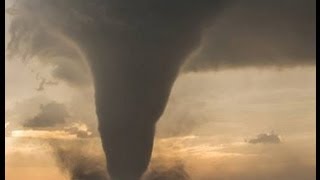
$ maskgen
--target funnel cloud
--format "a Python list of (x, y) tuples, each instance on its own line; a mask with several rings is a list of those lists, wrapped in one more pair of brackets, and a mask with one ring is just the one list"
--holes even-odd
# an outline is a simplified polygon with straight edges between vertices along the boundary
[[(151, 157), (156, 123), (165, 109), (172, 86), (182, 66), (193, 50), (203, 45), (202, 40), (203, 32), (220, 17), (221, 13), (238, 4), (224, 1), (216, 1), (141, 0), (134, 1), (124, 0), (71, 0), (67, 1), (57, 0), (20, 0), (15, 3), (9, 11), (13, 16), (10, 30), (11, 40), (8, 45), (9, 55), (13, 57), (17, 56), (28, 61), (33, 58), (44, 59), (43, 61), (58, 60), (58, 65), (67, 64), (73, 67), (74, 62), (81, 62), (85, 59), (90, 68), (95, 88), (96, 113), (99, 121), (99, 129), (106, 158), (108, 172), (113, 180), (139, 180), (147, 168)], [(229, 47), (226, 42), (218, 39), (211, 42), (216, 46), (209, 45), (207, 49), (237, 56), (236, 50)], [(70, 80), (80, 84), (87, 81), (78, 78), (82, 74), (75, 70), (79, 75), (75, 77), (67, 69), (61, 68), (54, 72), (57, 77)], [(226, 58), (221, 58), (232, 64), (256, 65), (255, 61), (230, 61)], [(283, 0), (279, 3), (271, 1), (276, 5), (281, 4), (285, 8), (290, 5), (290, 1)], [(226, 63), (215, 58), (208, 58), (212, 61), (203, 64)], [(269, 61), (275, 65), (292, 65), (284, 61)], [(309, 61), (297, 60), (295, 64), (310, 64)], [(307, 30), (301, 29), (305, 34), (310, 35)], [(248, 7), (255, 8), (252, 4), (248, 2)], [(271, 45), (276, 43), (270, 40)], [(312, 40), (306, 42), (312, 44)], [(216, 36), (213, 32), (212, 36)]]

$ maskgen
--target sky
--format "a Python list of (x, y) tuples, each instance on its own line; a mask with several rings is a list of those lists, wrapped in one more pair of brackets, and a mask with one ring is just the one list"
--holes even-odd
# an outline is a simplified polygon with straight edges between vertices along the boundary
[[(203, 42), (206, 46), (199, 48), (186, 64), (186, 68), (181, 71), (174, 84), (165, 110), (157, 124), (155, 143), (151, 163), (145, 179), (156, 179), (155, 171), (168, 178), (181, 177), (186, 174), (195, 180), (242, 180), (246, 179), (309, 180), (315, 179), (316, 118), (316, 68), (313, 63), (316, 59), (313, 55), (312, 35), (301, 38), (294, 39), (295, 35), (309, 34), (308, 28), (302, 28), (288, 14), (290, 21), (276, 36), (258, 38), (260, 33), (253, 34), (244, 27), (236, 34), (229, 32), (215, 38), (214, 33), (205, 37), (216, 39), (216, 41)], [(94, 171), (93, 164), (99, 170), (105, 166), (103, 153), (97, 127), (97, 119), (92, 78), (86, 65), (73, 61), (58, 60), (54, 62), (38, 59), (26, 63), (16, 58), (5, 58), (5, 121), (6, 133), (5, 162), (6, 180), (33, 179), (69, 179), (83, 169)], [(237, 14), (245, 9), (235, 5), (235, 10), (225, 10), (227, 15), (217, 18), (217, 22), (232, 22), (237, 20)], [(224, 44), (228, 33), (242, 38), (246, 35), (253, 38), (247, 43), (241, 38), (234, 38), (235, 45)], [(290, 40), (279, 44), (277, 38), (286, 33), (288, 28), (300, 27), (289, 36)], [(9, 30), (10, 17), (6, 13), (6, 47), (10, 39)], [(218, 34), (231, 25), (223, 24), (212, 30)], [(269, 55), (275, 52), (278, 56), (271, 60), (275, 65), (262, 63), (270, 60)], [(259, 45), (256, 52), (251, 51), (255, 43)], [(232, 52), (227, 56), (219, 52), (228, 50)], [(219, 48), (220, 51), (210, 51), (210, 47)], [(240, 52), (237, 45), (245, 44)], [(274, 23), (269, 21), (265, 23), (273, 27)], [(278, 51), (270, 48), (273, 44), (277, 47)], [(221, 59), (216, 61), (207, 59), (212, 58)], [(11, 0), (6, 0), (7, 7)], [(265, 48), (269, 51), (258, 51)], [(301, 51), (290, 51), (297, 48)], [(263, 41), (267, 45), (260, 45)]]

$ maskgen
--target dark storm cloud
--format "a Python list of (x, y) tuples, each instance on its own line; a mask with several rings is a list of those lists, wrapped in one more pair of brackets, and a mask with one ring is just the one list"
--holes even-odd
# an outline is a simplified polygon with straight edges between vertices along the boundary
[[(25, 12), (15, 6), (14, 5), (10, 12), (13, 10), (17, 13), (11, 13), (14, 17), (18, 17), (11, 22), (10, 31), (10, 36), (11, 40), (8, 44), (7, 49), (9, 59), (19, 58), (27, 62), (36, 56), (41, 64), (46, 65), (53, 66), (52, 77), (63, 80), (71, 85), (81, 86), (89, 84), (90, 80), (89, 75), (90, 75), (86, 63), (84, 63), (83, 58), (75, 46), (58, 32), (50, 29), (51, 27), (45, 24), (39, 17), (35, 17), (33, 12)], [(29, 19), (33, 14), (33, 20)]]
[(281, 140), (279, 136), (279, 135), (272, 133), (268, 134), (262, 133), (264, 134), (260, 134), (255, 138), (247, 140), (248, 143), (255, 144), (260, 144), (258, 143), (265, 144), (269, 143), (273, 144), (277, 144), (281, 142)]
[[(108, 161), (108, 170), (113, 178), (137, 180), (147, 168), (151, 155), (156, 122), (163, 113), (174, 82), (179, 72), (181, 66), (192, 51), (200, 45), (202, 32), (204, 28), (211, 24), (219, 12), (228, 13), (220, 16), (218, 22), (227, 24), (213, 30), (209, 45), (203, 44), (203, 49), (209, 49), (203, 55), (209, 55), (208, 51), (223, 53), (210, 57), (215, 61), (206, 61), (199, 59), (198, 64), (208, 64), (208, 67), (214, 67), (214, 63), (235, 65), (240, 64), (250, 65), (269, 64), (278, 65), (307, 64), (304, 51), (299, 51), (302, 43), (308, 46), (313, 43), (313, 32), (309, 32), (308, 23), (306, 27), (294, 26), (296, 21), (289, 21), (294, 24), (280, 29), (285, 33), (275, 34), (273, 42), (269, 36), (263, 36), (262, 40), (256, 38), (274, 30), (258, 26), (262, 31), (255, 30), (256, 34), (246, 32), (253, 28), (242, 25), (241, 18), (252, 21), (252, 11), (261, 5), (250, 1), (242, 4), (239, 0), (227, 8), (218, 1), (139, 0), (135, 1), (123, 0), (71, 0), (67, 1), (49, 0), (19, 0), (16, 4), (12, 23), (10, 33), (12, 38), (8, 46), (8, 50), (23, 58), (37, 57), (42, 61), (46, 61), (47, 57), (62, 60), (58, 63), (60, 68), (66, 66), (75, 67), (74, 60), (85, 58), (88, 62), (93, 76), (95, 91), (96, 108), (102, 142)], [(299, 15), (313, 12), (313, 9), (304, 10), (306, 6), (313, 5), (308, 1), (301, 4), (297, 1), (275, 1), (271, 6), (277, 6), (276, 11), (267, 16), (268, 12), (257, 11), (260, 21), (272, 26), (281, 27), (282, 23), (275, 19), (289, 16), (293, 12), (298, 15), (292, 17), (299, 22), (313, 22), (311, 14), (309, 19), (302, 19)], [(277, 54), (270, 57), (291, 54), (298, 60), (293, 62), (272, 60), (259, 62), (257, 58), (247, 61), (240, 61), (242, 54)], [(77, 78), (83, 74), (73, 72), (78, 75), (70, 77), (69, 70), (59, 70), (53, 73), (58, 77)], [(235, 28), (242, 32), (235, 36), (231, 36)], [(293, 29), (293, 34), (287, 34), (287, 29)], [(266, 39), (264, 46), (254, 41), (260, 42)], [(220, 57), (227, 56), (226, 61), (222, 61)], [(288, 7), (288, 13), (282, 16)], [(296, 36), (302, 39), (291, 39)], [(282, 41), (278, 38), (287, 38)], [(284, 22), (291, 18), (285, 18)], [(227, 34), (219, 34), (219, 31)]]
[(44, 105), (40, 105), (40, 111), (37, 115), (32, 118), (25, 121), (23, 125), (25, 126), (23, 127), (34, 128), (44, 128), (53, 127), (57, 125), (62, 124), (66, 122), (66, 118), (69, 117), (68, 113), (65, 106), (63, 104), (55, 103), (57, 102), (52, 102)]
[(316, 45), (316, 0), (277, 0), (265, 1), (243, 0), (241, 1), (236, 1), (219, 15), (216, 22), (207, 33), (204, 39), (201, 50), (190, 61), (185, 67), (185, 71), (197, 71), (224, 68), (234, 68), (250, 66), (253, 67), (265, 67), (269, 66), (284, 67), (288, 67), (306, 65), (315, 65)]

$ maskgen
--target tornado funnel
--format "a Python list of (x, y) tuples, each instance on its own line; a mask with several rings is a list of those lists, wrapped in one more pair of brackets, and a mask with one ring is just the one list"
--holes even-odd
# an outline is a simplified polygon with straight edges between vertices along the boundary
[[(202, 30), (216, 13), (218, 5), (218, 1), (140, 0), (133, 1), (127, 0), (94, 0), (90, 1), (84, 0), (21, 0), (16, 2), (15, 6), (17, 14), (13, 20), (11, 30), (12, 40), (8, 47), (24, 54), (35, 55), (52, 54), (44, 52), (54, 52), (54, 55), (66, 56), (73, 54), (57, 45), (67, 39), (77, 46), (85, 56), (91, 69), (94, 81), (96, 106), (96, 110), (99, 122), (99, 130), (107, 161), (108, 172), (113, 180), (139, 180), (148, 166), (152, 152), (156, 123), (164, 111), (173, 84), (185, 59), (200, 43)], [(30, 42), (28, 46), (23, 46), (26, 42)]]

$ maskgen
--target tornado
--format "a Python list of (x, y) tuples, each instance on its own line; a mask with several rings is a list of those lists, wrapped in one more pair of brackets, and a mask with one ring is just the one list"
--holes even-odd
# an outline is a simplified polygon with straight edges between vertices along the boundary
[(79, 53), (73, 53), (77, 50), (87, 62), (92, 73), (95, 91), (96, 111), (102, 144), (107, 160), (107, 169), (112, 180), (139, 180), (147, 169), (152, 153), (156, 124), (165, 109), (171, 89), (182, 65), (190, 53), (200, 45), (202, 32), (210, 23), (216, 15), (221, 5), (220, 1), (162, 0), (60, 0), (19, 0), (14, 3), (10, 12), (14, 14), (10, 31), (11, 35), (11, 40), (8, 46), (9, 50), (27, 59), (35, 56), (47, 58), (51, 56), (63, 56), (71, 58), (80, 58)]

